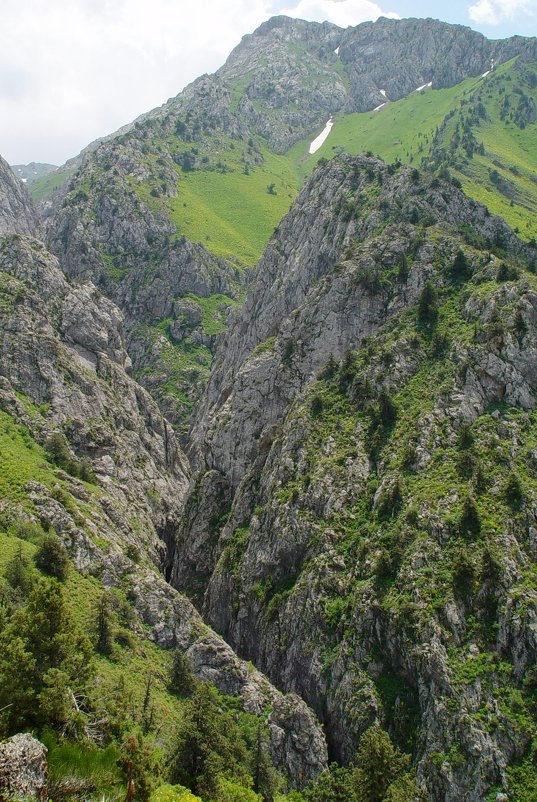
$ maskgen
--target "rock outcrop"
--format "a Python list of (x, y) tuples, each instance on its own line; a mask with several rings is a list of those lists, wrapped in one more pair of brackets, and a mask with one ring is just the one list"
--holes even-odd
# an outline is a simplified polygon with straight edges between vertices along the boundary
[(37, 226), (37, 216), (25, 187), (16, 177), (5, 160), (0, 155), (0, 236), (8, 233), (35, 234)]
[(47, 750), (43, 745), (29, 734), (17, 734), (0, 745), (0, 799), (6, 802), (45, 802), (48, 798), (48, 771), (46, 758)]
[[(502, 699), (520, 692), (523, 710), (530, 711), (530, 696), (524, 696), (535, 656), (535, 594), (524, 578), (533, 558), (534, 486), (528, 477), (525, 489), (512, 478), (515, 499), (507, 495), (506, 476), (524, 472), (537, 398), (534, 250), (523, 245), (504, 223), (450, 184), (408, 168), (387, 167), (374, 158), (341, 158), (319, 167), (257, 266), (245, 302), (217, 346), (215, 366), (193, 433), (192, 456), (198, 469), (179, 534), (171, 582), (197, 599), (208, 620), (242, 656), (250, 659), (282, 687), (304, 697), (324, 722), (332, 753), (348, 762), (366, 728), (379, 719), (409, 751), (414, 751), (420, 781), (433, 802), (481, 801), (495, 785), (508, 788), (510, 764), (528, 754), (531, 725), (519, 726), (518, 712)], [(493, 444), (503, 431), (511, 444), (502, 455), (502, 471)]]
[[(147, 392), (130, 377), (131, 363), (125, 349), (122, 314), (87, 280), (68, 281), (55, 259), (37, 239), (13, 233), (0, 240), (0, 403), (4, 425), (23, 432), (30, 449), (43, 456), (36, 469), (43, 481), (29, 480), (24, 472), (9, 480), (19, 482), (16, 498), (25, 500), (21, 506), (11, 498), (3, 499), (0, 508), (6, 520), (11, 516), (56, 532), (69, 552), (78, 571), (97, 578), (105, 588), (128, 589), (133, 609), (132, 627), (141, 638), (151, 638), (163, 648), (179, 648), (188, 653), (195, 675), (213, 683), (224, 693), (240, 697), (244, 709), (255, 714), (271, 709), (269, 725), (271, 750), (279, 769), (293, 784), (305, 785), (327, 766), (326, 740), (314, 715), (298, 696), (280, 694), (262, 674), (247, 665), (205, 624), (190, 602), (168, 586), (163, 576), (171, 569), (175, 530), (181, 517), (189, 476), (188, 464), (171, 427)], [(52, 435), (61, 440), (64, 457), (53, 472), (45, 461)], [(26, 743), (15, 742), (22, 756), (33, 767)], [(18, 768), (12, 773), (26, 782), (24, 771)]]

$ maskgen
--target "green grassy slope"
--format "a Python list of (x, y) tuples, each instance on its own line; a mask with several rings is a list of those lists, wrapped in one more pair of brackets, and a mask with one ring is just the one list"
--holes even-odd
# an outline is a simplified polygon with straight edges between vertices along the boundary
[[(215, 254), (250, 267), (259, 258), (272, 232), (296, 195), (304, 178), (309, 175), (321, 158), (330, 158), (341, 150), (353, 154), (370, 151), (389, 162), (428, 164), (434, 168), (444, 164), (453, 170), (468, 194), (502, 216), (528, 240), (536, 235), (537, 185), (535, 174), (537, 167), (537, 118), (530, 115), (524, 129), (515, 119), (521, 97), (525, 97), (530, 107), (537, 102), (537, 65), (521, 65), (515, 60), (502, 66), (486, 77), (471, 78), (454, 87), (416, 92), (375, 112), (337, 115), (330, 136), (314, 155), (308, 153), (310, 142), (318, 132), (294, 145), (283, 157), (269, 152), (261, 138), (254, 138), (256, 151), (262, 155), (262, 163), (246, 165), (246, 145), (239, 141), (205, 141), (205, 147), (200, 147), (194, 169), (185, 172), (179, 168), (178, 197), (170, 199), (169, 208), (178, 233), (203, 244)], [(473, 137), (483, 148), (468, 158), (461, 133), (463, 125), (471, 128)], [(493, 169), (515, 186), (513, 197), (506, 197), (502, 183), (494, 180)], [(506, 119), (501, 116), (506, 97), (511, 113)], [(266, 191), (273, 184), (275, 195)]]
[(46, 197), (56, 189), (64, 185), (75, 172), (76, 168), (61, 167), (54, 172), (40, 178), (28, 186), (29, 192), (33, 200), (37, 203)]
[(330, 158), (341, 149), (351, 155), (369, 151), (379, 155), (388, 162), (399, 160), (403, 162), (414, 161), (420, 162), (434, 137), (436, 129), (452, 108), (466, 95), (472, 92), (481, 80), (472, 78), (454, 87), (440, 90), (427, 89), (395, 102), (389, 103), (377, 112), (359, 113), (338, 116), (329, 137), (315, 154), (309, 155), (303, 142), (298, 144), (291, 151), (293, 158), (298, 160), (303, 175), (309, 174), (320, 158)]
[(295, 164), (288, 158), (274, 154), (262, 147), (263, 164), (248, 169), (248, 175), (230, 157), (233, 151), (222, 154), (226, 164), (232, 172), (219, 173), (214, 171), (184, 173), (179, 180), (179, 197), (170, 199), (171, 218), (177, 225), (178, 233), (202, 244), (216, 255), (246, 266), (252, 266), (257, 261), (274, 229), (289, 209), (298, 192), (299, 178)]
[[(71, 565), (66, 579), (61, 582), (62, 595), (75, 629), (89, 638), (94, 647), (91, 659), (93, 671), (90, 683), (79, 698), (83, 710), (95, 724), (95, 738), (83, 736), (81, 723), (79, 737), (73, 737), (71, 730), (55, 719), (32, 730), (47, 746), (52, 800), (73, 799), (101, 800), (104, 794), (109, 802), (119, 802), (125, 798), (126, 776), (117, 762), (128, 736), (143, 737), (147, 753), (155, 758), (147, 772), (153, 789), (166, 781), (169, 773), (165, 757), (170, 754), (190, 702), (188, 696), (170, 692), (169, 687), (174, 651), (160, 648), (152, 641), (150, 630), (138, 621), (129, 598), (129, 575), (125, 574), (123, 586), (107, 589), (112, 629), (112, 645), (109, 655), (98, 654), (96, 643), (98, 606), (105, 590), (100, 581), (89, 573), (81, 574)], [(34, 441), (28, 430), (2, 410), (0, 421), (0, 640), (12, 616), (23, 614), (32, 591), (40, 583), (52, 580), (34, 565), (34, 558), (44, 540), (52, 531), (43, 529), (38, 506), (34, 501), (28, 483), (38, 483), (75, 518), (78, 527), (84, 530), (93, 510), (104, 494), (100, 488), (84, 482), (84, 502), (75, 494), (68, 476), (49, 461), (43, 448)], [(238, 732), (251, 745), (261, 722), (258, 717), (241, 712), (237, 699), (216, 695), (222, 711), (231, 710), (238, 725)], [(31, 587), (16, 584), (10, 567), (17, 561)], [(43, 411), (21, 396), (28, 414), (38, 417)], [(0, 717), (0, 738), (14, 734), (6, 720)], [(261, 798), (244, 788), (244, 802), (261, 802)], [(4, 682), (4, 653), (0, 657), (0, 691)], [(178, 802), (178, 793), (169, 797), (169, 802)], [(107, 541), (101, 540), (98, 545), (105, 549)], [(33, 729), (30, 722), (23, 730)]]

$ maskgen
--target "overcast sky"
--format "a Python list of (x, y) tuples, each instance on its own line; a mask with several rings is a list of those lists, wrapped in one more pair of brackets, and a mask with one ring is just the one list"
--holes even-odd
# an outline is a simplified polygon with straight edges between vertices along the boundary
[(431, 16), (472, 26), (494, 39), (514, 34), (537, 35), (537, 0), (453, 0), (430, 3), (421, 0), (260, 0), (71, 0), (0, 0), (2, 47), (0, 51), (0, 152), (11, 164), (35, 161), (61, 164), (94, 139), (111, 132), (173, 96), (198, 75), (216, 70), (244, 34), (253, 31), (262, 21), (277, 13), (319, 21), (327, 19), (343, 27), (381, 16)]

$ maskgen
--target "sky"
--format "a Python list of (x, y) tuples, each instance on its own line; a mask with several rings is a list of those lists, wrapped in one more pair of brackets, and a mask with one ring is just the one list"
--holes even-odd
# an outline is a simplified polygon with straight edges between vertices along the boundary
[(110, 134), (142, 113), (162, 104), (201, 74), (216, 71), (242, 36), (276, 13), (318, 21), (329, 20), (343, 27), (380, 17), (433, 17), (470, 26), (494, 39), (512, 35), (537, 35), (537, 0), (443, 0), (432, 3), (421, 0), (189, 0), (0, 0), (0, 26), (3, 34), (0, 55), (0, 154), (12, 164), (34, 161), (61, 164), (99, 136)]

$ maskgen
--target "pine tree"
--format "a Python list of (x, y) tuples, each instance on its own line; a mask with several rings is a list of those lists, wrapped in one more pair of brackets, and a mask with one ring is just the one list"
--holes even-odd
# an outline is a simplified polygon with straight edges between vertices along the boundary
[(417, 319), (419, 325), (426, 328), (430, 328), (434, 326), (438, 317), (438, 294), (433, 284), (429, 281), (427, 281), (420, 295), (418, 302)]
[(95, 625), (96, 629), (96, 649), (99, 654), (106, 656), (111, 654), (113, 646), (113, 634), (112, 615), (109, 598), (106, 593), (103, 593), (99, 601), (97, 612)]
[(31, 590), (35, 581), (35, 572), (29, 558), (22, 552), (22, 545), (20, 545), (18, 550), (5, 566), (4, 573), (5, 578), (11, 587), (20, 592), (21, 596), (26, 596)]
[(69, 613), (61, 585), (55, 580), (40, 581), (30, 595), (26, 605), (15, 612), (0, 634), (0, 709), (9, 704), (0, 720), (6, 733), (11, 733), (20, 729), (63, 724), (71, 717), (78, 718), (78, 713), (72, 703), (72, 694), (84, 690), (92, 674), (91, 647), (88, 641), (76, 627)]
[(237, 724), (233, 717), (224, 710), (217, 691), (206, 683), (200, 683), (184, 709), (183, 720), (177, 736), (172, 763), (172, 782), (178, 782), (188, 787), (197, 795), (210, 799), (217, 795), (219, 775), (225, 774), (229, 778), (247, 785), (252, 781), (247, 769), (248, 755)]
[(47, 534), (43, 539), (35, 555), (35, 561), (37, 568), (46, 574), (63, 582), (67, 579), (69, 570), (69, 559), (67, 551), (65, 547), (56, 534)]
[(171, 692), (180, 696), (190, 696), (194, 691), (196, 686), (196, 682), (191, 670), (190, 664), (187, 657), (180, 649), (176, 649), (174, 653), (169, 682), (168, 687)]
[(389, 735), (378, 726), (374, 725), (365, 732), (361, 739), (356, 757), (356, 765), (358, 770), (356, 774), (357, 799), (367, 802), (382, 802), (390, 785), (409, 767), (409, 757), (392, 744)]

